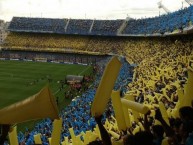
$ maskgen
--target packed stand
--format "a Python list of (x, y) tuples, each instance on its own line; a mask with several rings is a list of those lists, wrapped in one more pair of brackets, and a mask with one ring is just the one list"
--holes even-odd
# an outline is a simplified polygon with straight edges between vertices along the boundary
[(182, 30), (187, 27), (192, 23), (193, 19), (193, 6), (190, 6), (190, 7), (179, 10), (175, 12), (164, 15), (158, 16), (153, 18), (137, 19), (132, 19), (127, 22), (127, 25), (124, 31), (122, 32), (125, 34), (132, 34), (136, 35), (145, 34), (157, 34), (155, 33), (163, 34), (166, 32), (172, 33), (173, 31), (178, 30)]
[[(127, 88), (128, 92), (126, 92), (127, 99), (132, 100), (149, 108), (149, 111), (143, 115), (129, 109), (129, 126), (126, 131), (117, 130), (117, 123), (113, 116), (112, 116), (105, 121), (101, 121), (101, 118), (96, 116), (95, 119), (98, 125), (102, 127), (101, 123), (104, 125), (104, 129), (100, 129), (105, 138), (102, 137), (102, 141), (95, 141), (92, 143), (110, 145), (116, 143), (120, 143), (126, 145), (159, 145), (163, 144), (170, 145), (191, 145), (193, 142), (193, 135), (192, 137), (193, 129), (193, 99), (189, 93), (189, 96), (192, 101), (192, 106), (184, 106), (180, 107), (178, 106), (180, 98), (182, 99), (178, 91), (184, 89), (185, 92), (187, 88), (186, 84), (188, 77), (188, 62), (193, 59), (192, 36), (185, 36), (187, 37), (159, 38), (140, 38), (129, 41), (125, 48), (119, 51), (120, 55), (127, 53), (127, 60), (133, 64), (137, 64), (134, 70), (133, 81), (129, 83)], [(165, 107), (167, 115), (162, 114)], [(161, 107), (160, 103), (164, 105)], [(187, 103), (191, 105), (191, 102)]]
[[(131, 75), (127, 65), (123, 64), (124, 71), (120, 72), (121, 77), (119, 77), (115, 89), (123, 88), (123, 97), (125, 93), (133, 96), (133, 100), (141, 104), (147, 105), (150, 109), (154, 110), (159, 107), (158, 103), (162, 101), (169, 117), (173, 117), (172, 111), (175, 107), (179, 99), (178, 93), (178, 89), (183, 89), (188, 77), (187, 72), (188, 61), (193, 58), (192, 42), (192, 36), (186, 36), (182, 37), (151, 38), (134, 38), (116, 39), (120, 41), (121, 47), (112, 47), (110, 42), (111, 38), (108, 42), (106, 38), (97, 38), (92, 42), (94, 46), (96, 40), (98, 39), (99, 45), (93, 48), (94, 51), (104, 52), (104, 50), (125, 56), (129, 63), (137, 65), (134, 70), (133, 80), (130, 84), (128, 79), (127, 81), (126, 77)], [(135, 144), (133, 145), (145, 144), (145, 138), (148, 139), (147, 145), (152, 144), (153, 138), (157, 139), (156, 142), (162, 142), (164, 138), (163, 131), (172, 143), (178, 143), (190, 145), (186, 143), (191, 139), (193, 129), (192, 128), (192, 110), (190, 106), (189, 109), (185, 109), (186, 111), (180, 109), (182, 116), (178, 119), (170, 120), (169, 127), (164, 123), (163, 119), (158, 111), (152, 111), (152, 114), (146, 114), (146, 118), (149, 118), (149, 127), (142, 127), (146, 119), (144, 117), (138, 122), (135, 117), (131, 122), (130, 135), (134, 135), (128, 137), (125, 144)], [(61, 140), (62, 142), (65, 136), (70, 136), (68, 131), (69, 127), (73, 127), (76, 135), (81, 134), (81, 131), (92, 130), (96, 124), (94, 120), (90, 115), (90, 107), (101, 75), (105, 65), (103, 61), (98, 68), (100, 73), (97, 77), (93, 87), (80, 97), (75, 98), (71, 105), (66, 108), (61, 114), (63, 121), (63, 130), (62, 132), (63, 136)], [(46, 120), (36, 126), (35, 131), (27, 132), (26, 135), (19, 135), (20, 141), (29, 144), (33, 143), (33, 134), (35, 134), (42, 131), (42, 139), (46, 145), (48, 143), (47, 139), (51, 134), (51, 121), (46, 119)], [(104, 125), (108, 130), (112, 130), (118, 134), (118, 136), (122, 136), (122, 133), (116, 128), (116, 119), (114, 119), (111, 107), (108, 107), (108, 111), (110, 115), (106, 115), (107, 120), (103, 119)], [(149, 132), (140, 132), (140, 130), (147, 130), (152, 125), (153, 134)], [(156, 126), (157, 124), (156, 120), (159, 120), (162, 124), (162, 126)], [(99, 41), (99, 39), (106, 41), (108, 45), (104, 46), (105, 43)], [(92, 46), (84, 48), (92, 50)], [(174, 135), (179, 135), (179, 138), (175, 138)], [(176, 132), (180, 130), (185, 132)], [(122, 81), (126, 85), (123, 86)], [(112, 139), (115, 136), (111, 135)], [(142, 143), (137, 141), (144, 141)], [(130, 113), (131, 117), (132, 113)]]
[(99, 52), (103, 54), (118, 54), (118, 50), (124, 48), (125, 46), (126, 39), (122, 38), (112, 37), (91, 37), (89, 40), (88, 44), (86, 48), (87, 51), (90, 51)]
[(12, 32), (27, 32), (46, 33), (66, 34), (81, 34), (86, 35), (84, 34), (99, 35), (111, 35), (115, 36), (117, 34), (117, 30), (119, 29), (123, 22), (123, 20), (103, 20), (77, 19), (61, 19), (41, 18), (37, 18), (17, 17), (13, 17), (13, 18), (8, 29)]
[(13, 17), (13, 18), (10, 24), (8, 29), (11, 31), (26, 32), (36, 32), (59, 33), (64, 33), (64, 29), (67, 22), (67, 19), (60, 19), (42, 18), (37, 18)]
[(87, 35), (89, 34), (89, 31), (92, 24), (93, 20), (88, 20), (90, 19), (86, 20), (72, 19), (70, 19), (68, 24), (66, 33), (70, 34), (74, 34)]
[[(181, 119), (174, 119), (176, 114), (174, 113), (175, 107), (179, 101), (179, 95), (178, 90), (183, 89), (187, 81), (188, 77), (187, 69), (188, 65), (188, 61), (192, 59), (193, 54), (192, 45), (192, 37), (188, 36), (184, 38), (168, 38), (162, 39), (154, 38), (153, 40), (149, 38), (140, 41), (140, 44), (136, 41), (129, 42), (126, 48), (127, 58), (131, 63), (135, 63), (139, 65), (134, 69), (133, 82), (128, 84), (128, 94), (134, 96), (134, 100), (139, 103), (144, 104), (153, 109), (153, 115), (148, 114), (150, 120), (154, 122), (152, 125), (152, 129), (156, 129), (153, 133), (154, 137), (156, 137), (160, 144), (164, 138), (163, 134), (165, 130), (165, 132), (169, 142), (176, 144), (180, 143), (186, 144), (190, 139), (187, 138), (188, 134), (191, 139), (192, 126), (189, 124), (193, 123), (191, 118), (188, 122), (183, 122), (184, 118), (181, 115)], [(163, 103), (169, 117), (170, 126), (166, 126), (163, 122), (163, 118), (157, 111), (155, 116), (154, 108), (160, 108), (159, 103), (161, 102)], [(184, 136), (180, 136), (183, 135), (178, 133), (175, 128), (180, 129), (180, 125), (185, 125), (190, 129), (184, 128)], [(139, 129), (140, 123), (133, 122), (131, 129), (133, 132), (137, 128)], [(158, 126), (157, 122), (153, 119), (156, 119), (163, 123), (162, 126)], [(179, 135), (178, 140), (174, 137), (177, 133)], [(189, 115), (193, 112), (189, 111)], [(154, 136), (159, 135), (161, 136)]]
[(67, 51), (72, 51), (76, 52), (77, 51), (92, 52), (96, 52), (102, 54), (106, 54), (110, 53), (117, 54), (119, 49), (120, 50), (125, 47), (126, 41), (127, 39), (123, 38), (113, 37), (102, 37), (82, 36), (63, 35), (53, 34), (43, 34), (23, 33), (15, 33), (11, 32), (7, 37), (4, 43), (3, 47), (9, 49), (29, 50), (38, 51), (56, 51), (60, 52)]
[(95, 20), (92, 28), (91, 34), (94, 35), (111, 35), (115, 36), (116, 35), (118, 30), (122, 24), (123, 22), (123, 20)]
[[(21, 49), (22, 50), (27, 49), (27, 50), (31, 49), (35, 51), (57, 51), (61, 52), (62, 51), (69, 51), (84, 50), (84, 49), (86, 46), (88, 39), (88, 37), (78, 36), (70, 36), (55, 34), (51, 34), (25, 33), (10, 33), (7, 37), (4, 44), (4, 47), (9, 48)], [(73, 40), (73, 44), (72, 42)]]
[(128, 19), (126, 26), (122, 31), (120, 29), (124, 22), (124, 20), (106, 20), (74, 19), (61, 19), (41, 18), (13, 17), (9, 29), (12, 32), (27, 32), (46, 33), (69, 34), (92, 35), (115, 36), (117, 36), (117, 32), (120, 30), (120, 34), (135, 35), (148, 35), (157, 34), (172, 33), (176, 31), (176, 30), (180, 32), (184, 30), (183, 29), (192, 25), (193, 17), (193, 6), (188, 7), (174, 12), (159, 16), (151, 18), (139, 19)]
[[(192, 43), (191, 37), (189, 38), (180, 39), (174, 40), (176, 39), (170, 40), (169, 39), (157, 40), (156, 39), (150, 40), (149, 38), (139, 43), (132, 44), (128, 43), (126, 50), (127, 54), (131, 54), (126, 57), (131, 63), (135, 63), (139, 65), (134, 69), (133, 82), (128, 85), (128, 89), (130, 94), (135, 94), (136, 98), (135, 98), (138, 102), (147, 104), (155, 106), (159, 101), (163, 101), (167, 109), (174, 109), (175, 105), (178, 100), (177, 89), (182, 88), (187, 80), (187, 70), (188, 60), (190, 60), (192, 56), (192, 48), (190, 47)], [(130, 46), (132, 49), (131, 51)]]
[[(170, 142), (180, 142), (185, 143), (191, 136), (192, 129), (191, 124), (191, 117), (187, 122), (183, 122), (186, 114), (180, 117), (181, 119), (170, 120), (169, 126), (164, 125), (163, 119), (158, 111), (154, 112), (155, 108), (159, 108), (158, 102), (163, 103), (170, 118), (173, 116), (172, 111), (175, 107), (179, 99), (177, 90), (183, 88), (187, 80), (187, 69), (188, 61), (193, 58), (192, 43), (192, 36), (184, 36), (184, 37), (150, 38), (132, 38), (125, 42), (125, 47), (116, 51), (121, 55), (126, 55), (127, 60), (132, 64), (137, 64), (134, 70), (133, 80), (130, 84), (128, 79), (127, 81), (126, 77), (131, 75), (127, 65), (125, 66), (124, 60), (122, 60), (124, 71), (121, 70), (118, 84), (115, 85), (115, 89), (121, 89), (125, 87), (127, 91), (123, 90), (123, 97), (125, 93), (133, 96), (133, 100), (141, 104), (145, 104), (152, 110), (151, 114), (146, 114), (154, 131), (153, 135), (157, 134), (156, 127), (160, 133), (158, 137), (159, 142), (164, 139), (163, 132), (163, 128), (167, 127), (168, 129), (164, 130), (167, 137), (173, 141)], [(95, 127), (96, 123), (90, 115), (90, 106), (93, 100), (94, 95), (99, 82), (99, 79), (105, 66), (104, 60), (98, 67), (99, 74), (95, 80), (94, 86), (81, 96), (74, 99), (70, 106), (63, 110), (61, 114), (63, 121), (62, 142), (65, 136), (70, 136), (68, 129), (73, 127), (75, 135), (80, 135), (82, 131), (91, 130)], [(37, 125), (34, 131), (27, 131), (25, 136), (21, 132), (19, 136), (21, 142), (25, 142), (30, 145), (33, 141), (33, 135), (39, 132), (43, 133), (41, 138), (46, 145), (48, 142), (47, 138), (51, 136), (51, 121), (47, 119)], [(134, 138), (145, 138), (145, 136), (149, 138), (148, 143), (152, 142), (153, 138), (151, 132), (140, 132), (140, 130), (146, 130), (147, 128), (140, 126), (144, 124), (145, 118), (141, 118), (139, 123), (134, 116), (131, 120), (131, 126), (129, 129), (131, 137), (129, 135), (129, 141), (126, 138), (126, 142), (134, 141), (134, 144), (141, 144)], [(106, 121), (103, 117), (103, 121), (105, 128), (116, 133), (118, 137), (122, 137), (122, 133), (118, 129), (116, 125), (116, 120), (113, 116), (113, 111), (110, 104), (105, 115), (107, 119)], [(185, 133), (178, 140), (174, 136), (177, 132), (171, 128), (176, 128), (179, 129), (184, 129)], [(157, 127), (158, 124), (155, 120), (159, 120), (162, 124), (162, 126)], [(186, 128), (179, 128), (179, 126), (183, 126), (184, 124)], [(126, 81), (124, 86), (122, 86), (122, 82)], [(114, 133), (110, 137), (115, 138)], [(184, 111), (180, 109), (182, 115)], [(193, 114), (191, 110), (189, 114)], [(130, 113), (131, 117), (132, 113)]]

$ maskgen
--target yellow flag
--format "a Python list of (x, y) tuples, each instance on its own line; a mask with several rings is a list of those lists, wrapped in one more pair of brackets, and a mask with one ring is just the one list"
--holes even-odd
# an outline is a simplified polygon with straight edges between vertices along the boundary
[(62, 126), (62, 119), (55, 119), (53, 123), (53, 128), (51, 138), (51, 145), (59, 145), (60, 143), (61, 132)]
[(72, 140), (76, 140), (76, 136), (75, 136), (73, 128), (69, 128), (69, 130)]
[(113, 131), (107, 131), (114, 137), (112, 138), (119, 139), (120, 135)]
[(35, 144), (42, 144), (41, 138), (41, 134), (39, 133), (35, 135), (34, 136), (34, 140)]
[(10, 144), (13, 145), (18, 145), (17, 132), (17, 128), (15, 125), (14, 129), (13, 127), (10, 133), (9, 131), (9, 136)]
[(130, 118), (129, 114), (128, 107), (123, 105), (123, 110), (125, 121), (127, 127), (130, 127), (131, 126), (130, 122)]
[(127, 94), (123, 97), (126, 99), (132, 101), (134, 101), (134, 95), (132, 94)]
[(121, 101), (123, 105), (128, 107), (128, 108), (143, 114), (146, 114), (149, 110), (150, 109), (146, 106), (136, 102), (127, 100), (125, 99), (121, 99)]
[(163, 118), (168, 125), (170, 125), (168, 115), (165, 107), (163, 103), (161, 102), (159, 102), (159, 107)]
[(0, 110), (0, 124), (15, 124), (31, 120), (39, 119), (49, 117), (52, 119), (58, 118), (58, 111), (54, 96), (51, 93), (49, 88), (48, 87), (44, 87), (40, 92), (24, 100), (9, 106), (4, 108)]
[(111, 96), (111, 93), (112, 91), (117, 78), (121, 67), (121, 63), (116, 56), (114, 56), (107, 65), (105, 69), (101, 80), (98, 88), (95, 95), (94, 100), (92, 104), (91, 109), (92, 116), (98, 116), (102, 115)]
[(184, 94), (183, 103), (182, 101), (182, 106), (191, 106), (191, 102), (193, 99), (193, 95), (192, 97), (193, 93), (193, 70), (191, 69), (189, 69), (188, 72), (188, 79), (186, 87), (184, 91), (185, 93)]
[(115, 115), (115, 119), (116, 117), (118, 127), (120, 131), (125, 130), (126, 130), (127, 126), (126, 125), (123, 111), (122, 106), (120, 95), (120, 91), (112, 91), (111, 100), (112, 98), (112, 104), (114, 109)]

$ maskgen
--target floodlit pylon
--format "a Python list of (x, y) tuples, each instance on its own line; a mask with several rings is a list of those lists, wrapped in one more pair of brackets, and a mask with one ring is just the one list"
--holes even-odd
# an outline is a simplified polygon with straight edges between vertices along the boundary
[(162, 3), (162, 1), (161, 1), (156, 4), (158, 4), (158, 8), (161, 9), (162, 8), (166, 13), (170, 13), (170, 10), (165, 7)]

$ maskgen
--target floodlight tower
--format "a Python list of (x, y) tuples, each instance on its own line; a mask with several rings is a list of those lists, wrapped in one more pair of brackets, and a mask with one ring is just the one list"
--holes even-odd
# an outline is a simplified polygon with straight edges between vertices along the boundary
[(169, 11), (162, 3), (162, 1), (161, 1), (156, 4), (158, 4), (158, 8), (161, 9), (162, 8), (166, 13), (170, 13), (170, 9)]
[(185, 2), (189, 4), (191, 6), (193, 3), (193, 1), (191, 0), (185, 0)]

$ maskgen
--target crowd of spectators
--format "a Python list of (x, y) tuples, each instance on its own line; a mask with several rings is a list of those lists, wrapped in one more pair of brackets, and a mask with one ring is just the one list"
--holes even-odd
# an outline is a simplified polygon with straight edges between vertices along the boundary
[(178, 10), (178, 11), (155, 17), (151, 18), (135, 19), (130, 19), (127, 23), (126, 27), (123, 32), (123, 34), (132, 34), (136, 35), (141, 34), (153, 34), (157, 33), (159, 34), (163, 34), (166, 32), (171, 33), (175, 31), (176, 30), (182, 31), (184, 28), (189, 27), (193, 20), (193, 6), (190, 6), (190, 7)]
[(117, 50), (124, 48), (125, 46), (126, 39), (125, 38), (111, 37), (103, 37), (97, 36), (99, 37), (87, 36), (76, 36), (68, 35), (48, 34), (43, 34), (23, 33), (10, 33), (7, 37), (4, 43), (3, 47), (8, 48), (23, 50), (45, 51), (49, 51), (68, 52), (76, 52), (80, 51), (89, 52), (98, 52), (102, 54), (106, 54), (110, 53), (117, 54)]
[[(102, 138), (102, 141), (94, 141), (89, 144), (90, 145), (111, 145), (115, 144), (130, 145), (142, 145), (140, 144), (147, 145), (191, 145), (193, 142), (193, 135), (192, 137), (193, 129), (193, 106), (184, 106), (179, 109), (180, 117), (175, 119), (170, 117), (170, 121), (168, 125), (158, 108), (155, 112), (155, 115), (153, 121), (152, 118), (151, 113), (150, 111), (144, 115), (144, 118), (139, 118), (139, 119), (138, 123), (133, 123), (131, 127), (127, 131), (130, 132), (123, 135), (118, 136), (120, 142), (111, 139), (112, 135), (109, 135), (108, 130), (109, 128), (102, 124), (102, 116), (96, 117), (95, 118), (100, 130)], [(155, 120), (161, 122), (158, 124), (156, 124)]]
[[(139, 103), (143, 104), (149, 107), (151, 111), (150, 111), (143, 117), (135, 118), (136, 116), (131, 112), (129, 113), (131, 126), (127, 131), (127, 135), (125, 136), (116, 128), (117, 124), (114, 120), (112, 116), (105, 121), (105, 124), (102, 120), (104, 126), (108, 133), (110, 138), (113, 138), (112, 143), (109, 143), (109, 140), (102, 138), (102, 142), (109, 145), (114, 143), (114, 139), (118, 139), (123, 138), (123, 145), (142, 145), (140, 144), (149, 145), (160, 145), (163, 143), (170, 145), (180, 145), (178, 144), (188, 145), (192, 144), (193, 120), (192, 113), (193, 115), (193, 108), (189, 106), (185, 106), (179, 109), (180, 118), (179, 118), (173, 114), (173, 110), (175, 110), (176, 105), (179, 101), (178, 90), (183, 89), (187, 81), (188, 77), (188, 63), (193, 57), (192, 40), (192, 36), (187, 36), (183, 38), (182, 37), (164, 38), (142, 38), (132, 39), (128, 41), (126, 47), (122, 50), (118, 50), (120, 54), (125, 55), (128, 61), (133, 64), (138, 64), (135, 67), (133, 77), (133, 81), (128, 84), (126, 94), (134, 98), (131, 98)], [(159, 106), (160, 101), (164, 104), (167, 114), (169, 117), (169, 122), (167, 123), (164, 118), (163, 114), (160, 113)], [(118, 136), (111, 134), (111, 131), (114, 131)], [(98, 118), (96, 117), (97, 124), (99, 125)]]
[(66, 33), (71, 34), (77, 34), (84, 35), (88, 34), (91, 26), (93, 22), (93, 20), (88, 20), (90, 19), (84, 20), (74, 19), (70, 19), (69, 22), (69, 24), (68, 24)]
[(113, 37), (91, 37), (89, 40), (88, 44), (86, 48), (87, 51), (90, 51), (99, 52), (103, 54), (117, 54), (118, 50), (124, 48), (125, 43), (125, 39), (121, 38)]
[[(126, 38), (122, 40), (124, 44), (122, 49), (118, 47), (115, 52), (126, 57), (127, 61), (131, 64), (136, 64), (133, 75), (131, 70), (133, 67), (126, 62), (126, 60), (122, 59), (122, 68), (115, 86), (115, 89), (120, 89), (124, 97), (124, 93), (134, 96), (134, 100), (139, 103), (145, 104), (151, 108), (158, 108), (158, 102), (163, 102), (169, 117), (171, 117), (171, 113), (179, 99), (178, 96), (177, 90), (184, 87), (188, 77), (187, 74), (187, 69), (188, 61), (193, 58), (193, 54), (192, 45), (193, 45), (192, 36), (185, 36), (183, 37), (149, 38)], [(69, 128), (73, 127), (75, 134), (78, 135), (88, 130), (92, 131), (96, 124), (95, 120), (90, 115), (90, 106), (93, 100), (94, 95), (106, 63), (103, 61), (98, 64), (97, 68), (98, 72), (92, 87), (79, 97), (76, 96), (70, 105), (61, 112), (61, 116), (63, 119), (63, 128), (61, 142), (67, 136), (70, 140)], [(52, 121), (47, 119), (37, 125), (33, 131), (27, 131), (26, 134), (19, 133), (19, 141), (30, 145), (33, 141), (33, 135), (39, 132), (41, 133), (44, 144), (48, 143), (47, 138), (51, 136)], [(102, 122), (105, 123), (104, 125), (108, 130), (113, 129), (117, 134), (122, 135), (120, 131), (116, 127), (116, 121), (113, 116), (113, 110), (110, 102)], [(133, 120), (132, 119), (130, 131), (137, 136), (140, 126), (141, 125)], [(162, 117), (155, 117), (154, 118), (162, 121)], [(168, 137), (175, 139), (171, 136), (175, 133), (172, 132)], [(103, 51), (103, 49), (99, 49), (99, 51)], [(107, 122), (111, 122), (112, 126)], [(152, 121), (152, 116), (149, 117)], [(105, 118), (109, 118), (106, 121)], [(175, 127), (175, 125), (170, 127)]]
[(177, 11), (170, 13), (158, 16), (151, 18), (133, 19), (125, 20), (101, 20), (79, 19), (62, 19), (40, 18), (33, 18), (17, 17), (13, 17), (13, 18), (9, 27), (9, 30), (13, 32), (33, 32), (46, 33), (69, 34), (92, 35), (93, 35), (116, 36), (122, 25), (126, 22), (126, 27), (122, 30), (121, 30), (119, 34), (136, 35), (157, 34), (172, 33), (178, 30), (180, 33), (185, 28), (192, 25), (193, 15), (193, 6), (189, 6), (188, 8), (181, 9)]
[(118, 30), (122, 24), (123, 22), (123, 20), (95, 20), (92, 28), (91, 34), (94, 35), (106, 35), (110, 36), (111, 35), (115, 36), (116, 35)]
[(13, 30), (11, 31), (32, 32), (41, 32), (46, 33), (44, 32), (57, 33), (64, 33), (66, 22), (67, 24), (67, 19), (60, 19), (42, 18), (36, 18), (18, 17), (13, 17), (13, 18), (10, 24), (9, 29)]
[[(116, 90), (120, 89), (123, 95), (128, 94), (133, 96), (135, 101), (146, 105), (152, 109), (157, 108), (159, 102), (163, 102), (169, 117), (171, 117), (171, 113), (178, 101), (177, 89), (183, 88), (187, 80), (187, 70), (188, 60), (192, 59), (193, 55), (192, 44), (193, 44), (191, 35), (186, 37), (162, 38), (134, 38), (127, 41), (125, 47), (116, 51), (121, 55), (125, 55), (127, 60), (132, 64), (137, 64), (134, 68), (134, 75), (132, 71), (133, 67), (127, 63), (125, 59), (121, 59), (123, 65), (114, 89)], [(153, 142), (159, 145), (166, 139), (171, 144), (173, 143), (190, 144), (185, 143), (191, 140), (192, 125), (192, 118), (188, 119), (188, 121), (184, 121), (185, 116), (182, 116), (181, 119), (177, 119), (171, 118), (169, 126), (165, 124), (159, 110), (152, 116), (152, 113), (147, 113), (145, 118), (141, 118), (138, 122), (134, 118), (130, 120), (132, 125), (129, 129), (129, 135), (125, 136), (118, 130), (111, 103), (109, 103), (107, 110), (102, 121), (106, 130), (115, 132), (117, 134), (124, 140), (125, 144), (132, 144), (139, 145), (141, 142), (145, 144), (145, 142), (153, 144)], [(105, 66), (104, 60), (103, 62), (99, 63), (96, 69), (98, 72), (92, 87), (79, 97), (75, 97), (71, 104), (60, 113), (63, 119), (63, 125), (61, 142), (66, 137), (68, 137), (70, 143), (70, 135), (68, 129), (73, 127), (75, 135), (80, 135), (82, 131), (85, 132), (89, 130), (92, 131), (96, 124), (95, 119), (90, 116), (90, 108), (96, 89)], [(20, 133), (19, 136), (20, 142), (24, 141), (28, 144), (33, 141), (33, 135), (41, 132), (44, 144), (48, 144), (47, 138), (51, 136), (52, 122), (47, 119), (36, 125), (34, 130), (26, 133), (27, 135)], [(155, 120), (159, 120), (163, 125), (158, 125)], [(115, 141), (114, 135), (110, 134), (109, 136)], [(184, 131), (179, 134), (175, 130)], [(164, 132), (165, 132), (167, 139), (163, 136)], [(145, 122), (150, 125), (147, 128)], [(150, 128), (152, 128), (153, 132), (149, 132)], [(178, 138), (173, 137), (178, 134)], [(182, 107), (181, 114), (184, 112)], [(148, 121), (144, 119), (148, 117)], [(186, 107), (190, 110), (191, 107)], [(140, 125), (144, 125), (144, 128)]]
[(78, 36), (70, 36), (54, 34), (50, 34), (24, 33), (10, 33), (5, 41), (4, 46), (5, 47), (9, 48), (10, 47), (14, 47), (18, 49), (30, 49), (30, 48), (35, 50), (38, 51), (38, 49), (54, 51), (71, 51), (73, 47), (74, 50), (81, 50), (86, 47), (88, 39), (88, 37)]
[[(154, 110), (159, 107), (158, 103), (162, 101), (170, 119), (169, 126), (165, 123), (163, 118), (160, 114), (159, 109), (153, 115), (149, 112), (139, 121), (131, 118), (131, 127), (128, 131), (130, 135), (124, 138), (126, 144), (134, 145), (145, 144), (147, 138), (147, 145), (153, 144), (153, 138), (156, 144), (156, 145), (160, 145), (164, 138), (164, 131), (170, 144), (180, 144), (191, 145), (187, 143), (191, 141), (193, 126), (192, 107), (186, 107), (179, 110), (181, 115), (179, 119), (173, 119), (172, 109), (173, 111), (178, 101), (179, 101), (178, 90), (183, 89), (188, 77), (187, 68), (189, 60), (193, 59), (193, 45), (192, 36), (155, 38), (126, 38), (96, 37), (78, 37), (76, 40), (76, 36), (65, 36), (63, 48), (77, 49), (87, 51), (94, 51), (102, 53), (112, 53), (125, 56), (127, 60), (121, 59), (123, 65), (116, 83), (115, 89), (120, 89), (123, 97), (124, 94), (131, 95), (136, 102), (146, 105), (151, 109)], [(109, 59), (104, 62), (98, 62), (96, 77), (92, 87), (89, 89), (79, 97), (75, 96), (71, 104), (61, 111), (60, 115), (63, 119), (62, 142), (66, 136), (70, 139), (69, 128), (73, 127), (75, 134), (80, 136), (81, 132), (92, 131), (96, 124), (95, 120), (90, 115), (90, 108), (102, 73), (106, 63)], [(190, 24), (192, 17), (192, 5), (190, 7), (173, 13), (155, 18), (136, 20), (129, 20), (125, 33), (130, 34), (163, 33), (167, 31), (171, 32), (177, 29), (182, 29)], [(34, 134), (41, 133), (43, 144), (48, 144), (48, 139), (51, 135), (52, 121), (48, 119), (47, 119), (36, 125), (36, 127), (31, 131), (27, 130), (25, 134), (19, 133), (18, 139), (20, 143), (32, 144)], [(106, 129), (111, 131), (112, 130), (122, 137), (122, 133), (117, 129), (112, 107), (111, 103), (109, 103), (106, 112), (102, 121)], [(47, 42), (49, 45), (43, 43), (40, 36), (39, 44), (44, 49), (45, 46), (49, 47), (53, 45), (52, 42), (56, 45), (61, 45), (61, 43), (53, 38), (53, 42), (50, 38), (51, 43)], [(25, 44), (19, 46), (27, 46), (24, 42), (17, 42), (13, 35), (12, 39), (8, 37), (7, 44), (14, 42), (10, 45), (21, 43)], [(134, 21), (139, 23), (131, 30), (130, 24), (134, 25)], [(160, 121), (162, 125), (157, 127), (156, 120)], [(29, 37), (24, 36), (25, 41), (27, 41)], [(34, 43), (35, 38), (33, 38), (30, 43)], [(133, 67), (130, 64), (134, 64), (134, 72), (132, 72)], [(29, 45), (34, 47), (38, 46), (38, 42), (36, 45)], [(154, 26), (150, 24), (149, 21), (153, 22)], [(162, 28), (161, 21), (164, 20)], [(166, 24), (165, 20), (171, 22)], [(111, 133), (110, 137), (115, 138)], [(146, 27), (141, 28), (141, 24)], [(152, 129), (152, 132), (150, 132), (150, 125)], [(178, 16), (178, 20), (174, 18)], [(27, 34), (19, 34), (23, 36)], [(131, 112), (129, 116), (133, 116)], [(148, 121), (149, 126), (146, 127)], [(170, 21), (170, 20), (175, 21), (175, 23)], [(144, 128), (140, 125), (143, 124)], [(73, 40), (73, 43), (69, 42)], [(178, 135), (178, 138), (174, 137)], [(130, 63), (128, 64), (126, 60)]]
[[(130, 63), (134, 63), (138, 64), (134, 71), (133, 80), (128, 86), (128, 94), (134, 96), (134, 100), (139, 103), (145, 104), (150, 107), (159, 108), (159, 102), (163, 102), (165, 108), (166, 108), (168, 116), (171, 118), (170, 127), (166, 126), (161, 115), (153, 115), (153, 119), (159, 120), (162, 124), (157, 131), (157, 133), (153, 131), (154, 138), (156, 137), (158, 132), (162, 133), (164, 128), (165, 130), (166, 136), (169, 137), (168, 141), (172, 144), (188, 144), (187, 136), (191, 134), (193, 127), (188, 123), (192, 123), (192, 118), (188, 122), (183, 122), (184, 116), (180, 119), (172, 119), (173, 116), (172, 111), (176, 105), (179, 100), (178, 91), (179, 89), (183, 89), (188, 78), (187, 68), (188, 66), (188, 61), (192, 59), (193, 52), (192, 47), (192, 42), (191, 37), (187, 37), (183, 38), (178, 38), (178, 37), (167, 39), (160, 39), (156, 38), (152, 40), (152, 38), (142, 39), (138, 41), (131, 40), (131, 42), (128, 42), (127, 47), (123, 50), (126, 55), (127, 59)], [(130, 128), (135, 133), (136, 128), (140, 127), (139, 123), (136, 124)], [(162, 140), (164, 139), (163, 132), (159, 139), (158, 137), (157, 143), (161, 144)], [(184, 125), (187, 125), (189, 129), (179, 127)], [(152, 125), (152, 129), (154, 129), (154, 126), (157, 127), (155, 121)], [(173, 137), (178, 134), (178, 141)], [(183, 134), (180, 133), (176, 131), (184, 131)], [(152, 114), (149, 120), (152, 120)], [(142, 141), (146, 141), (144, 137)], [(136, 144), (139, 142), (135, 140)], [(192, 112), (191, 113), (189, 114), (191, 117)], [(154, 139), (152, 137), (151, 141)], [(185, 129), (181, 130), (180, 129)]]
[(13, 17), (13, 18), (9, 27), (9, 30), (13, 32), (31, 32), (48, 33), (67, 34), (72, 34), (89, 35), (87, 34), (96, 35), (115, 35), (117, 34), (117, 30), (119, 29), (123, 22), (123, 20), (100, 20), (80, 19), (61, 19), (41, 18), (35, 18), (17, 17)]
[(154, 39), (150, 38), (140, 39), (140, 38), (136, 41), (132, 40), (128, 42), (124, 50), (120, 50), (119, 53), (126, 56), (127, 60), (132, 64), (137, 64), (137, 66), (134, 70), (133, 81), (128, 86), (128, 93), (136, 96), (135, 100), (138, 102), (157, 106), (156, 105), (159, 101), (163, 101), (167, 109), (174, 109), (175, 105), (178, 100), (177, 93), (177, 89), (182, 88), (187, 80), (187, 70), (188, 60), (190, 60), (192, 56), (192, 42), (191, 37), (182, 38), (165, 39), (155, 38)]
[[(62, 135), (61, 142), (63, 141), (65, 137), (66, 137), (70, 138), (69, 128), (73, 127), (73, 128), (75, 135), (79, 135), (82, 132), (86, 133), (84, 132), (91, 130), (93, 130), (96, 124), (95, 120), (91, 116), (90, 110), (93, 99), (98, 85), (104, 69), (105, 68), (105, 64), (108, 62), (109, 58), (107, 58), (104, 62), (104, 60), (98, 63), (96, 67), (97, 74), (95, 80), (95, 81), (91, 87), (84, 93), (80, 96), (73, 96), (73, 99), (70, 105), (65, 108), (60, 112), (60, 116), (63, 120)], [(33, 139), (34, 141), (33, 135), (41, 132), (43, 144), (46, 145), (48, 144), (48, 138), (51, 137), (52, 123), (53, 122), (49, 119), (44, 119), (43, 121), (37, 124), (33, 130), (28, 130), (27, 128), (25, 133), (20, 132), (18, 135), (19, 143), (21, 144), (26, 143), (26, 145), (30, 145), (33, 144)], [(127, 71), (129, 66), (130, 66), (126, 61), (125, 59), (122, 59), (122, 67), (119, 76), (119, 80), (123, 80), (124, 79), (122, 75), (126, 76), (130, 76), (132, 75), (130, 71)], [(121, 82), (117, 82), (115, 87), (118, 88), (122, 88), (126, 87), (130, 80), (125, 79), (125, 87)], [(107, 112), (108, 115), (109, 110), (113, 110), (112, 109), (112, 106), (110, 106)], [(111, 111), (110, 111), (109, 115), (111, 115)]]

